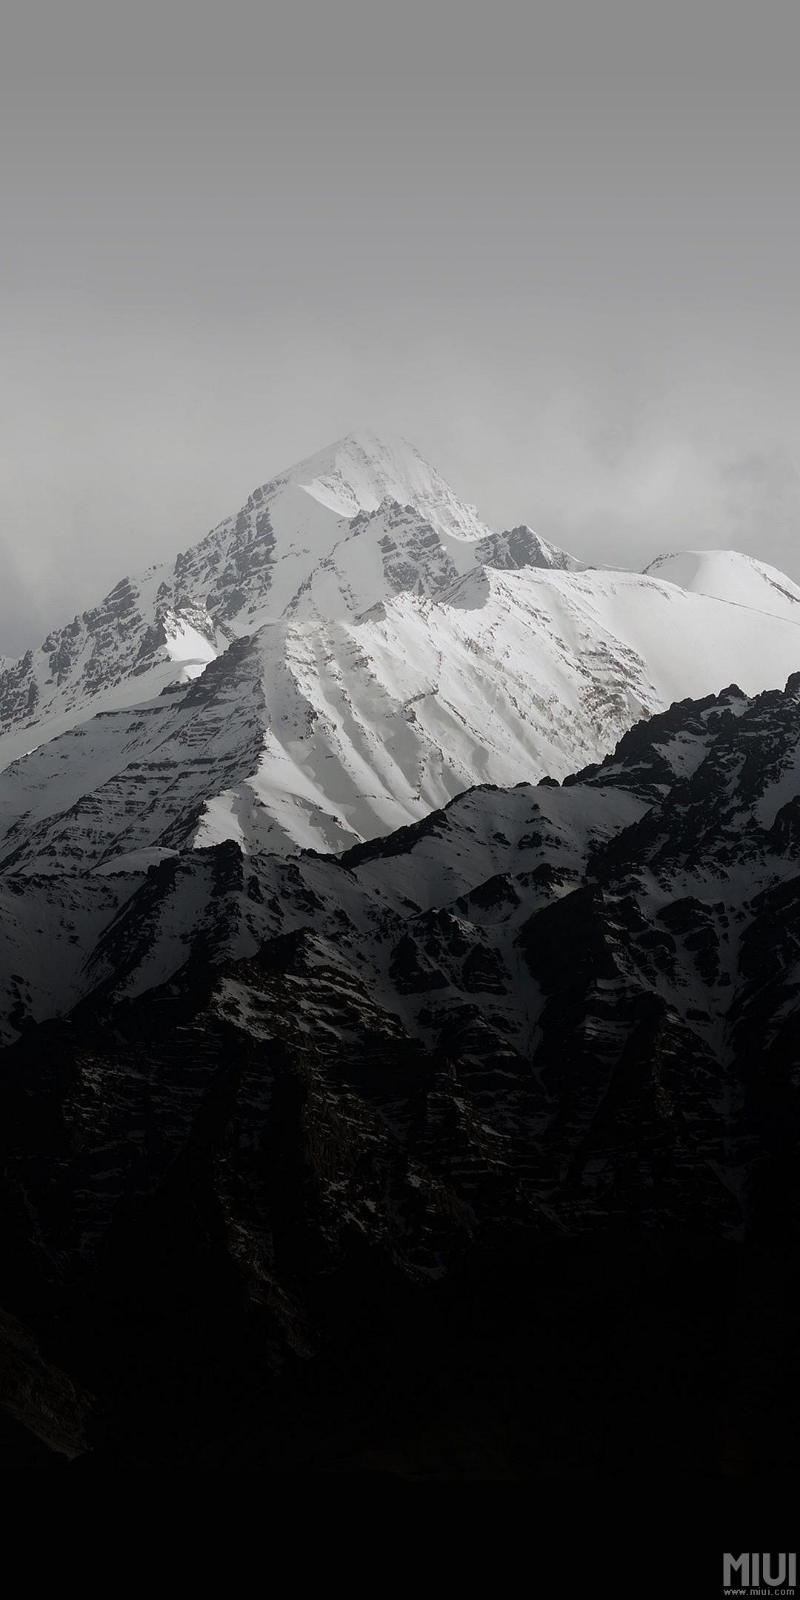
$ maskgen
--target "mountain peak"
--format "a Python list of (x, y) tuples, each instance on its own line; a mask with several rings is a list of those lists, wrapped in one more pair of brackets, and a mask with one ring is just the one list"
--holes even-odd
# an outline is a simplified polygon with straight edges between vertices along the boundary
[(543, 539), (528, 526), (523, 524), (502, 533), (492, 534), (477, 547), (476, 555), (481, 562), (491, 567), (517, 569), (529, 566), (548, 569), (577, 570), (583, 566), (576, 558)]
[[(306, 806), (316, 815), (329, 810), (315, 770), (332, 756), (345, 767), (335, 808), (353, 835), (395, 822), (397, 793), (410, 816), (485, 772), (505, 782), (543, 766), (553, 774), (602, 754), (638, 713), (740, 676), (749, 691), (784, 678), (796, 666), (800, 589), (775, 570), (735, 552), (695, 552), (661, 557), (642, 575), (590, 572), (523, 524), (493, 534), (409, 442), (359, 428), (254, 489), (245, 504), (172, 562), (120, 583), (97, 605), (48, 635), (39, 649), (0, 670), (0, 768), (97, 715), (158, 703), (146, 726), (166, 726), (161, 714), (235, 642), (287, 622), (298, 627), (291, 671), (284, 660), (281, 629), (275, 630), (277, 656), (245, 693), (244, 783), (253, 778), (269, 730), (268, 770), (283, 762), (282, 784), (293, 792), (284, 839), (306, 844)], [(385, 774), (367, 779), (366, 739), (351, 740), (351, 710), (367, 679), (362, 725), (376, 723), (375, 749), (392, 748)], [(343, 631), (382, 602), (388, 602), (384, 633)], [(365, 820), (360, 800), (347, 820), (348, 796), (364, 784), (381, 796), (379, 811)], [(307, 736), (315, 742), (308, 770), (296, 766), (295, 745)], [(230, 717), (227, 706), (213, 735), (226, 751)], [(269, 728), (250, 716), (254, 704), (269, 700)], [(675, 605), (686, 619), (685, 637), (676, 653)], [(588, 662), (598, 681), (589, 699), (584, 692)], [(566, 705), (574, 726), (554, 737)], [(446, 765), (446, 788), (425, 786)], [(338, 682), (317, 687), (334, 662)], [(82, 795), (92, 787), (76, 759)], [(186, 701), (191, 721), (201, 701)], [(256, 759), (248, 741), (256, 728)], [(229, 667), (240, 667), (235, 645)]]
[(291, 485), (302, 491), (340, 518), (348, 520), (362, 512), (373, 512), (386, 500), (412, 506), (440, 532), (459, 539), (476, 540), (489, 534), (473, 506), (464, 504), (413, 444), (401, 437), (381, 437), (372, 429), (357, 429), (286, 470), (261, 488), (268, 497)]

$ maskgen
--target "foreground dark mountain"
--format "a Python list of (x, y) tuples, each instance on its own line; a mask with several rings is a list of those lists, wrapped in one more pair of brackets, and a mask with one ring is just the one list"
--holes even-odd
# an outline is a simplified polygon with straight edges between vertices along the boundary
[(7, 925), (17, 899), (19, 928), (49, 915), (46, 953), (18, 937), (2, 1077), (2, 1204), (7, 1322), (0, 1331), (13, 1417), (81, 1464), (313, 1473), (380, 1471), (421, 1478), (795, 1472), (796, 1405), (800, 962), (800, 673), (783, 690), (748, 699), (738, 690), (676, 706), (627, 733), (611, 759), (561, 786), (474, 789), (416, 825), (337, 857), (243, 856), (234, 843), (172, 857), (142, 875), (73, 878), (56, 894), (53, 880), (6, 878)]

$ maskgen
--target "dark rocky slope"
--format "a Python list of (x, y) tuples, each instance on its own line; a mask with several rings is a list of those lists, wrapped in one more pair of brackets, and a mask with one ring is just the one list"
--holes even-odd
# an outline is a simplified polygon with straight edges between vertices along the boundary
[[(751, 701), (737, 691), (676, 707), (627, 734), (613, 757), (563, 786), (474, 789), (417, 825), (338, 857), (243, 857), (234, 844), (184, 854), (133, 880), (86, 879), (80, 973), (38, 1024), (24, 1010), (26, 971), (20, 971), (1, 1085), (3, 1296), (11, 1330), (2, 1347), (14, 1422), (5, 1453), (27, 1465), (18, 1423), (84, 1471), (108, 1465), (300, 1474), (390, 1474), (406, 1478), (691, 1479), (795, 1474), (800, 1013), (800, 678)], [(35, 909), (53, 885), (26, 879), (26, 904)], [(119, 912), (93, 911), (112, 882)]]

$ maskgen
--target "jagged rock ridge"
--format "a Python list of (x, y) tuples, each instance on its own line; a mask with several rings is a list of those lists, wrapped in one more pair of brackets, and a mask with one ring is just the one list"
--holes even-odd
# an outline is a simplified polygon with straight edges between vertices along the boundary
[[(85, 1351), (87, 1303), (105, 1306), (94, 1335), (105, 1353), (73, 1374), (111, 1412), (109, 1446), (123, 1461), (176, 1459), (158, 1433), (160, 1417), (185, 1430), (192, 1410), (162, 1391), (157, 1373), (174, 1371), (158, 1315), (137, 1313), (135, 1337), (108, 1323), (108, 1305), (169, 1296), (166, 1247), (180, 1251), (178, 1281), (196, 1320), (213, 1293), (228, 1307), (224, 1351), (261, 1385), (286, 1362), (314, 1365), (345, 1325), (366, 1352), (375, 1347), (359, 1320), (401, 1306), (416, 1330), (422, 1305), (448, 1306), (434, 1286), (452, 1282), (457, 1296), (482, 1293), (486, 1258), (533, 1261), (549, 1295), (571, 1282), (565, 1240), (583, 1240), (629, 1282), (631, 1237), (648, 1238), (675, 1292), (673, 1256), (705, 1262), (692, 1294), (739, 1249), (796, 1252), (800, 957), (800, 673), (784, 689), (749, 698), (738, 688), (673, 707), (626, 734), (613, 756), (563, 785), (474, 788), (416, 824), (338, 856), (245, 854), (231, 842), (165, 859), (142, 874), (58, 879), (72, 897), (62, 933), (49, 936), (50, 1023), (34, 940), (24, 936), (54, 904), (53, 880), (7, 879), (8, 904), (17, 895), (17, 926), (1, 958), (15, 961), (15, 999), (3, 1074), (3, 1210), (12, 1314), (52, 1305), (59, 1318), (43, 1358), (69, 1370), (72, 1334)], [(211, 1459), (303, 1460), (272, 1417), (234, 1444), (226, 1421), (204, 1418)], [(150, 1383), (135, 1439), (115, 1366), (132, 1352)], [(217, 1359), (181, 1319), (181, 1335), (219, 1399)], [(510, 1475), (537, 1475), (518, 1438)], [(184, 1434), (182, 1447), (196, 1464), (204, 1448)], [(498, 1309), (511, 1290), (506, 1276), (494, 1282)], [(548, 1262), (566, 1260), (554, 1292)], [(658, 1335), (659, 1361), (674, 1359)]]

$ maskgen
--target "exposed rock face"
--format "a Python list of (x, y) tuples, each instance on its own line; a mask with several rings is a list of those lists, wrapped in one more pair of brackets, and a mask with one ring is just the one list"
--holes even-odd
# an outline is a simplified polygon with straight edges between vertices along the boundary
[(415, 821), (475, 783), (563, 778), (608, 754), (631, 725), (683, 698), (714, 692), (734, 675), (748, 694), (784, 680), (796, 664), (800, 591), (787, 577), (733, 551), (660, 558), (650, 575), (586, 568), (523, 525), (492, 533), (411, 447), (356, 434), (256, 488), (240, 510), (171, 562), (119, 582), (103, 601), (56, 630), (17, 662), (0, 661), (0, 867), (52, 873), (103, 868), (114, 859), (233, 839), (245, 850), (343, 849)]
[[(81, 1463), (526, 1478), (636, 1472), (637, 1451), (668, 1473), (723, 1474), (766, 1470), (794, 1470), (793, 1429), (777, 1428), (776, 1393), (785, 1407), (796, 1322), (800, 1105), (800, 870), (796, 817), (800, 780), (800, 679), (751, 699), (738, 690), (676, 706), (627, 733), (613, 756), (562, 786), (477, 787), (411, 826), (337, 856), (246, 854), (232, 841), (201, 851), (182, 844), (144, 871), (56, 879), (5, 879), (16, 926), (7, 950), (9, 1003), (0, 1108), (6, 1300), (13, 1317), (36, 1326), (69, 1445)], [(49, 915), (50, 999), (33, 930)], [(215, 696), (213, 668), (190, 693)]]
[(302, 595), (312, 589), (324, 616), (352, 616), (378, 601), (403, 592), (434, 593), (475, 564), (475, 549), (489, 530), (409, 444), (388, 445), (370, 434), (349, 436), (256, 489), (235, 516), (226, 519), (189, 550), (135, 578), (124, 577), (101, 602), (50, 633), (40, 646), (13, 662), (0, 659), (0, 762), (4, 764), (96, 712), (128, 705), (195, 677), (233, 639), (302, 608)]
[[(41, 744), (0, 773), (0, 867), (31, 873), (84, 872), (140, 855), (232, 839), (246, 852), (346, 848), (422, 818), (477, 781), (507, 784), (548, 775), (561, 779), (608, 754), (638, 715), (660, 716), (675, 695), (706, 688), (736, 665), (751, 692), (773, 666), (795, 667), (798, 633), (795, 624), (697, 596), (634, 574), (476, 567), (436, 596), (430, 592), (450, 577), (450, 558), (420, 518), (384, 504), (319, 567), (296, 603), (296, 612), (231, 642), (197, 677), (137, 704), (116, 705)], [(387, 565), (400, 592), (356, 617), (355, 584), (362, 599), (385, 583)]]
[(579, 570), (582, 564), (573, 557), (544, 540), (525, 524), (505, 532), (492, 534), (480, 542), (476, 548), (478, 562), (489, 566), (510, 569), (519, 569), (529, 566), (552, 570)]

